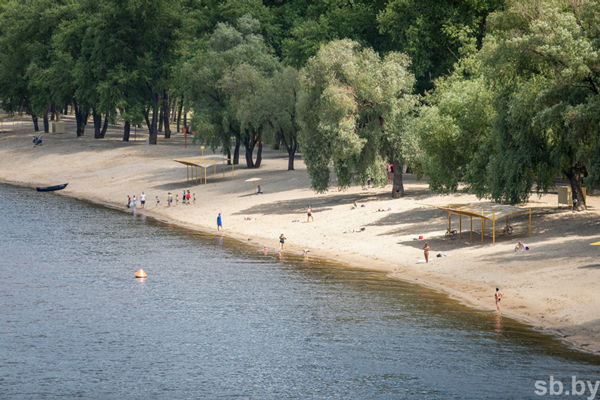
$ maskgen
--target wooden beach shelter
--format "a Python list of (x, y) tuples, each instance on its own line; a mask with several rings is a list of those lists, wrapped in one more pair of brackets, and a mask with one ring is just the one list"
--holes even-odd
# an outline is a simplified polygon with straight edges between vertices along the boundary
[(245, 180), (247, 182), (253, 182), (254, 184), (254, 191), (256, 195), (256, 182), (262, 180), (262, 178), (253, 178)]
[[(187, 181), (198, 182), (198, 168), (200, 168), (200, 175), (199, 180), (202, 184), (202, 171), (204, 171), (204, 184), (207, 184), (207, 168), (213, 167), (215, 178), (216, 176), (216, 164), (222, 164), (223, 168), (223, 179), (225, 176), (225, 163), (229, 158), (215, 155), (214, 156), (206, 157), (190, 158), (174, 159), (173, 161), (186, 165), (187, 169)], [(231, 162), (232, 172), (232, 181), (234, 178), (234, 166)], [(190, 169), (191, 171), (191, 180), (190, 177)]]
[(512, 206), (502, 205), (491, 203), (470, 203), (466, 204), (437, 204), (433, 206), (448, 213), (448, 232), (451, 232), (451, 214), (459, 215), (459, 237), (462, 237), (462, 216), (468, 216), (470, 219), (470, 239), (472, 239), (473, 227), (473, 218), (480, 218), (482, 222), (481, 241), (484, 242), (484, 233), (486, 220), (492, 221), (493, 229), (493, 243), (495, 243), (496, 221), (502, 218), (506, 218), (505, 234), (508, 232), (508, 217), (513, 214), (529, 211), (529, 236), (531, 237), (532, 227), (531, 223), (532, 217), (532, 210)]

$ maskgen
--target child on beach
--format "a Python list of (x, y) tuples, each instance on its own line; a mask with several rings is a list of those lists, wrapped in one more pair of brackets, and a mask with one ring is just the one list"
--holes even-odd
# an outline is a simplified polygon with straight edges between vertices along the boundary
[(176, 205), (175, 203), (176, 207), (178, 204), (178, 199), (179, 201), (178, 194), (176, 194), (175, 201)]
[(282, 233), (279, 238), (279, 242), (280, 242), (279, 248), (280, 252), (283, 251), (284, 243), (284, 241), (287, 239), (283, 236), (285, 235)]
[(168, 207), (171, 207), (172, 203), (173, 200), (172, 195), (169, 191), (168, 194)]
[(196, 202), (196, 196), (194, 192), (193, 197), (193, 203), (195, 206)]
[(156, 203), (155, 207), (160, 205), (160, 200), (158, 196), (156, 196)]
[(136, 208), (137, 199), (135, 195), (133, 195), (133, 209), (135, 212)]
[(222, 221), (221, 213), (219, 213), (217, 219), (217, 227), (218, 231), (221, 230), (223, 230)]
[(187, 190), (186, 201), (187, 199), (187, 205), (191, 204), (190, 203), (190, 192), (191, 191)]
[(145, 207), (146, 196), (144, 192), (143, 191), (140, 197), (141, 207), (143, 210)]
[(307, 222), (310, 222), (310, 219), (312, 219), (314, 223), (314, 217), (312, 217), (312, 211), (310, 206), (309, 205), (307, 211), (308, 219), (307, 217)]
[(257, 194), (262, 194), (263, 193), (260, 185), (258, 185), (258, 189)]
[(131, 198), (128, 194), (127, 198), (128, 197), (127, 207), (129, 210), (131, 203)]
[(186, 205), (186, 190), (183, 190), (182, 204)]

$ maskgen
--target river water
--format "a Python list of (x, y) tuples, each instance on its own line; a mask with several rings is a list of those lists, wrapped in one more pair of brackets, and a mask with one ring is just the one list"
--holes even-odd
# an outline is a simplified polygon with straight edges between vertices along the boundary
[[(561, 380), (568, 391), (573, 375), (582, 380), (600, 381), (600, 358), (572, 350), (550, 335), (542, 334), (511, 319), (497, 317), (495, 313), (470, 309), (434, 291), (412, 284), (386, 278), (382, 273), (356, 270), (314, 259), (304, 263), (299, 255), (288, 252), (283, 260), (275, 253), (264, 256), (261, 249), (229, 239), (183, 229), (151, 219), (49, 193), (39, 193), (29, 189), (0, 184), (0, 398), (157, 398), (161, 399), (200, 398), (501, 399), (544, 398), (535, 394), (535, 381)], [(150, 277), (141, 281), (132, 277), (142, 267)]]

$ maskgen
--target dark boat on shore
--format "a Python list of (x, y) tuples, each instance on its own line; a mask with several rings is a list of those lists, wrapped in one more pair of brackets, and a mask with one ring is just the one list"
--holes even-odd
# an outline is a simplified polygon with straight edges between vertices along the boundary
[(67, 183), (59, 185), (46, 187), (36, 187), (36, 190), (40, 192), (45, 192), (61, 190), (65, 188), (68, 184), (69, 183)]

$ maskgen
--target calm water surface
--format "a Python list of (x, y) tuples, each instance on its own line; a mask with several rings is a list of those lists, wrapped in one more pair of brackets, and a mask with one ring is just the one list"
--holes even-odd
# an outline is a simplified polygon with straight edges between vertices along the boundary
[[(509, 319), (498, 319), (494, 313), (475, 311), (429, 289), (385, 278), (383, 274), (349, 269), (313, 259), (306, 263), (296, 254), (262, 256), (260, 249), (227, 239), (182, 229), (137, 215), (101, 207), (54, 194), (36, 192), (30, 189), (0, 185), (0, 398), (200, 398), (505, 399), (544, 398), (534, 394), (536, 380), (561, 379), (569, 390), (572, 375), (591, 381), (600, 380), (600, 358), (571, 350), (555, 339)], [(144, 267), (150, 278), (141, 281), (133, 278), (134, 271)]]

